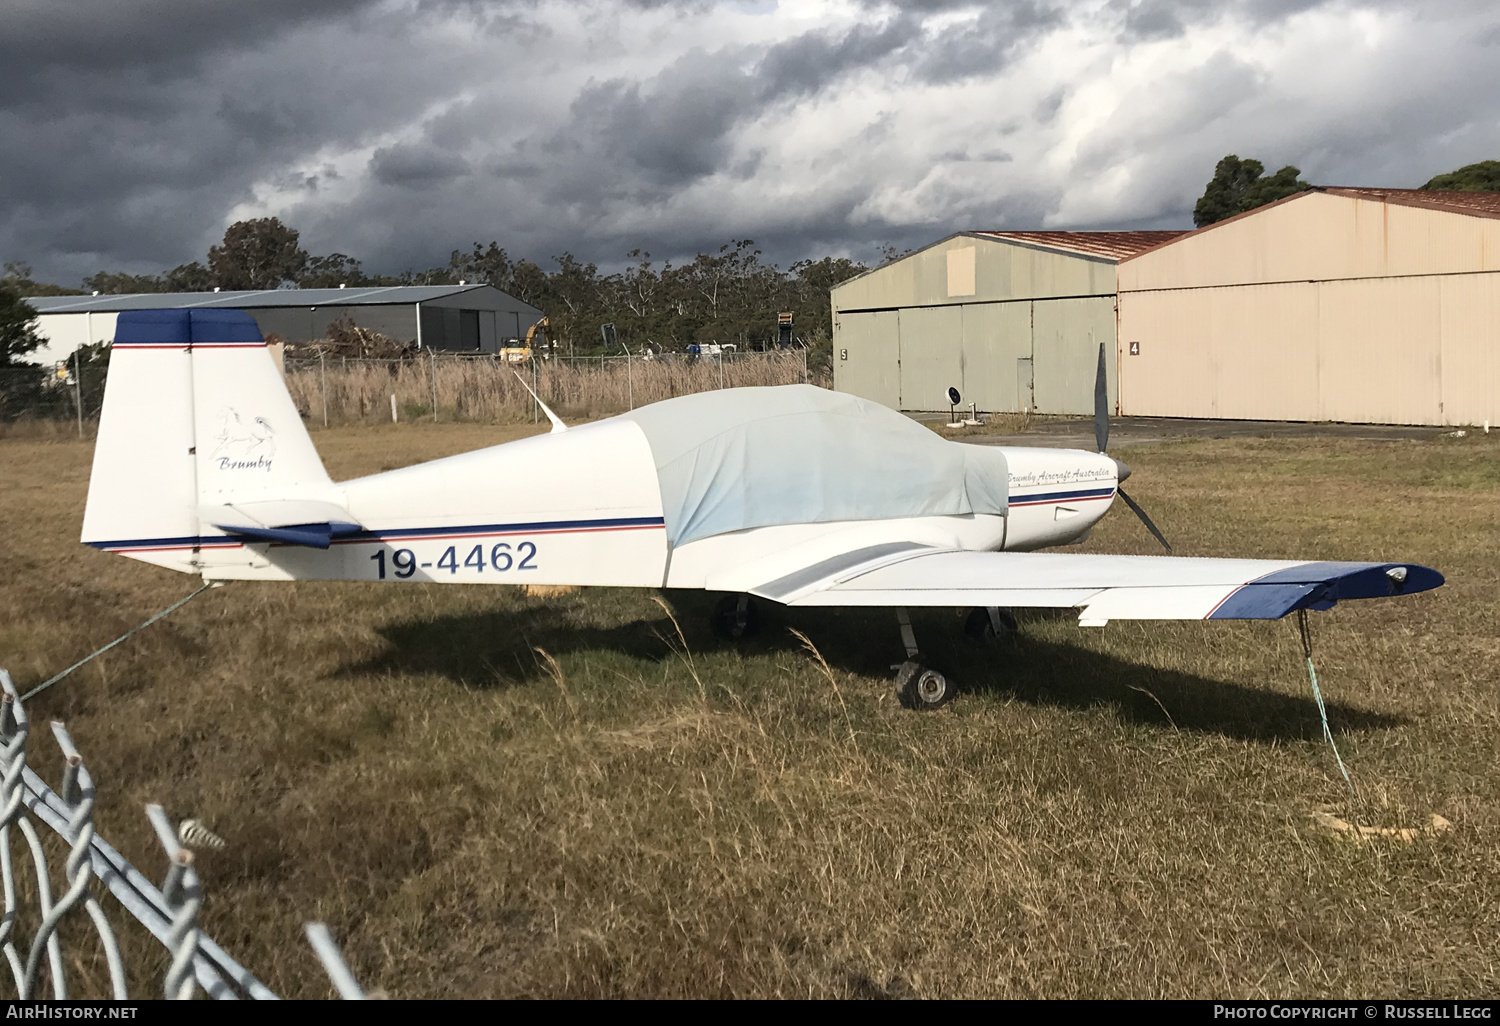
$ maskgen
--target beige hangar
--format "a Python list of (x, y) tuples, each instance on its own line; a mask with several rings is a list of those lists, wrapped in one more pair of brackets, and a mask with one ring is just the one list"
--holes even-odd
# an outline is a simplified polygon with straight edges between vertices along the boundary
[[(1092, 413), (1099, 344), (1114, 352), (1116, 333), (1116, 267), (1123, 258), (1179, 236), (1182, 232), (970, 232), (959, 233), (838, 285), (832, 291), (834, 388), (899, 410), (947, 411), (947, 388), (958, 387), (965, 405), (972, 402), (986, 412)], [(1108, 369), (1111, 402), (1116, 399), (1116, 361), (1109, 360)]]
[(1193, 232), (1124, 260), (1119, 265), (1119, 345), (1120, 409), (1125, 415), (1435, 425), (1500, 423), (1500, 194), (1326, 187), (1314, 189)]

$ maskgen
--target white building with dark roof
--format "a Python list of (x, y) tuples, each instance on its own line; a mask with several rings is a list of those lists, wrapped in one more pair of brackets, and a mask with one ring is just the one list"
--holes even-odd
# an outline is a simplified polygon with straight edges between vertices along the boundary
[(26, 299), (38, 311), (39, 331), (48, 342), (30, 357), (34, 363), (52, 363), (66, 358), (78, 345), (112, 341), (117, 313), (128, 310), (195, 308), (242, 309), (254, 318), (265, 336), (276, 334), (289, 343), (301, 343), (327, 337), (329, 324), (341, 320), (427, 349), (493, 352), (524, 336), (528, 328), (543, 316), (542, 311), (486, 283), (458, 285), (374, 287), (40, 297)]

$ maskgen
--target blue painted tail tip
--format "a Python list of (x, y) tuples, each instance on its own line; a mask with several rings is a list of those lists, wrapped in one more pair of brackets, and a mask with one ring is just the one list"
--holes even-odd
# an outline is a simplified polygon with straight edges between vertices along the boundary
[(114, 345), (170, 345), (244, 343), (262, 343), (263, 339), (255, 321), (247, 312), (231, 309), (167, 309), (155, 310), (123, 311), (117, 317)]

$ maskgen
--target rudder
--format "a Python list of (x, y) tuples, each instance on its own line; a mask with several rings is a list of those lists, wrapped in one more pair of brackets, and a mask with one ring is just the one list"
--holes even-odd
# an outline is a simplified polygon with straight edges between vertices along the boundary
[(244, 507), (341, 504), (253, 319), (241, 310), (131, 310), (118, 316), (82, 532), (84, 543), (183, 571), (197, 572), (224, 559), (244, 561), (243, 544), (214, 525), (261, 522), (243, 515)]

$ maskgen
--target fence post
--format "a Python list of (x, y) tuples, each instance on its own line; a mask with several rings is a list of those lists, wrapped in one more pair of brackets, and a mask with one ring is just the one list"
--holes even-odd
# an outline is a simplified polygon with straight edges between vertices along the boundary
[(433, 422), (438, 423), (438, 405), (436, 375), (436, 354), (435, 350), (429, 349), (431, 360), (431, 382), (433, 413)]
[(320, 361), (320, 371), (322, 391), (322, 413), (323, 425), (326, 429), (329, 423), (328, 416), (328, 400), (326, 376), (326, 366), (325, 353), (320, 349), (319, 353)]
[(81, 360), (79, 354), (80, 350), (75, 349), (74, 353), (75, 373), (75, 400), (77, 408), (79, 437), (84, 438), (83, 417), (81, 390)]

